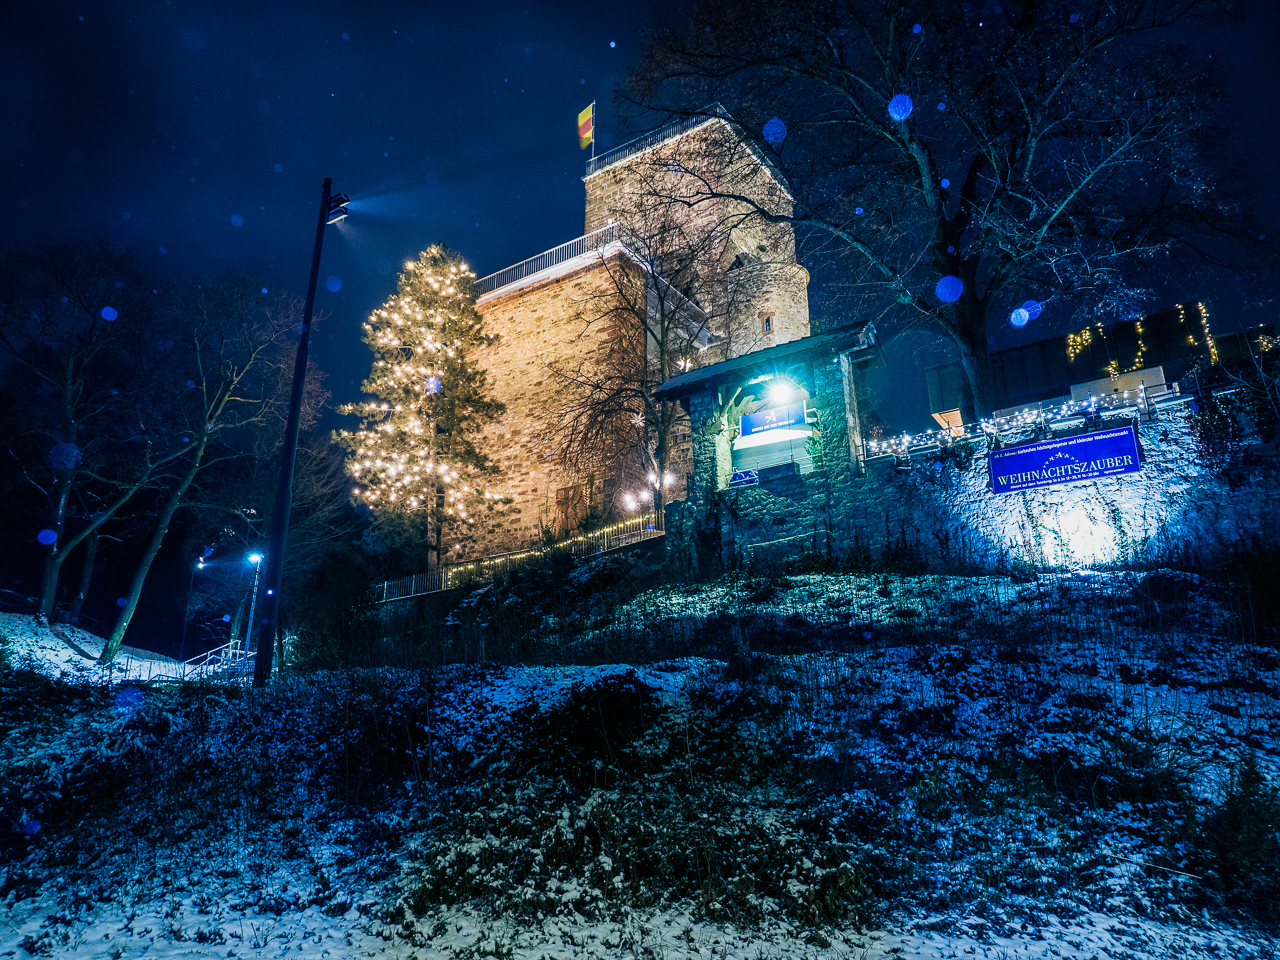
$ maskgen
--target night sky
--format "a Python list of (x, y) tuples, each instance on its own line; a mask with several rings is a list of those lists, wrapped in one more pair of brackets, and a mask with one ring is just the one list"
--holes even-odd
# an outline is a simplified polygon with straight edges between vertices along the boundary
[[(274, 287), (304, 293), (322, 179), (353, 197), (352, 216), (327, 232), (317, 305), (324, 317), (312, 349), (337, 403), (355, 399), (369, 359), (360, 342), (360, 323), (391, 293), (401, 263), (438, 239), (460, 250), (482, 276), (582, 234), (583, 160), (575, 135), (576, 113), (596, 99), (601, 150), (632, 138), (613, 118), (612, 91), (642, 51), (643, 31), (661, 17), (681, 24), (683, 4), (672, 0), (626, 4), (450, 3), (274, 3), (115, 0), (83, 3), (24, 3), (10, 13), (1, 42), (7, 241), (99, 232), (175, 275), (213, 275), (229, 270), (259, 273)], [(1274, 177), (1280, 122), (1276, 3), (1258, 3), (1242, 28), (1197, 33), (1195, 56), (1225, 55), (1237, 84), (1238, 134), (1256, 154), (1265, 218), (1280, 234), (1280, 196)], [(1235, 318), (1227, 295), (1217, 316), (1229, 326)]]
[(323, 178), (352, 197), (352, 216), (327, 232), (316, 308), (323, 317), (312, 349), (337, 403), (355, 398), (370, 361), (360, 342), (360, 324), (392, 292), (401, 263), (440, 239), (462, 252), (482, 276), (582, 234), (584, 159), (576, 137), (576, 113), (596, 99), (600, 150), (632, 138), (615, 124), (611, 93), (642, 50), (642, 32), (661, 16), (679, 18), (680, 4), (396, 3), (271, 3), (116, 0), (83, 3), (25, 3), (9, 10), (1, 48), (7, 243), (45, 236), (105, 234), (175, 276), (208, 276), (231, 270), (258, 273), (276, 287), (304, 294)]

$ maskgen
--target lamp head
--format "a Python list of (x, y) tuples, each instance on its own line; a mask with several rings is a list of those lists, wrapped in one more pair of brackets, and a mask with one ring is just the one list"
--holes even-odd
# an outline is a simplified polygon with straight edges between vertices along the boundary
[(255, 565), (255, 566), (261, 562), (263, 558), (261, 554), (257, 552), (249, 554), (248, 558), (249, 562)]
[(347, 207), (350, 202), (349, 196), (345, 194), (335, 194), (330, 200), (327, 220), (325, 224), (333, 224), (348, 216), (348, 212)]

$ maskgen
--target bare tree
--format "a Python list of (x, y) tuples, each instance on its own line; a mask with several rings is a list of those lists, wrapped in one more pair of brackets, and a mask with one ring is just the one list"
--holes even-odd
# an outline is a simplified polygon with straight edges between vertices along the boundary
[(677, 430), (687, 419), (677, 404), (656, 399), (652, 392), (670, 377), (700, 364), (702, 352), (712, 349), (723, 356), (729, 333), (728, 312), (723, 293), (723, 240), (718, 236), (699, 235), (686, 220), (667, 216), (668, 211), (655, 207), (620, 229), (621, 244), (599, 261), (607, 281), (578, 306), (581, 328), (578, 337), (592, 344), (577, 363), (551, 363), (551, 374), (566, 387), (554, 432), (557, 459), (568, 469), (637, 489), (654, 491), (656, 508), (661, 511)]
[(137, 264), (99, 240), (80, 243), (49, 243), (7, 253), (0, 264), (0, 352), (5, 390), (9, 464), (23, 483), (44, 501), (38, 538), (46, 550), (38, 617), (52, 616), (62, 563), (81, 542), (86, 542), (86, 574), (82, 576), (78, 601), (86, 588), (100, 529), (183, 451), (167, 445), (146, 427), (147, 380), (166, 341), (157, 330), (161, 291)]
[(156, 375), (153, 397), (163, 410), (157, 431), (183, 453), (173, 460), (155, 507), (155, 518), (117, 621), (98, 660), (108, 664), (117, 653), (137, 605), (144, 582), (173, 519), (202, 470), (244, 455), (242, 440), (281, 417), (279, 410), (287, 395), (278, 372), (288, 342), (301, 314), (297, 302), (287, 298), (267, 298), (253, 281), (236, 278), (182, 290), (174, 303), (174, 326), (171, 363)]
[(1000, 327), (1025, 325), (1047, 304), (1069, 304), (1072, 312), (1128, 315), (1151, 295), (1144, 287), (1158, 270), (1239, 262), (1260, 232), (1231, 190), (1239, 171), (1217, 178), (1206, 157), (1210, 146), (1225, 139), (1215, 127), (1225, 107), (1209, 62), (1173, 42), (1226, 7), (1215, 0), (1072, 1), (1058, 0), (707, 0), (693, 11), (687, 31), (657, 30), (641, 66), (617, 95), (621, 106), (644, 118), (696, 117), (714, 100), (728, 105), (750, 145), (785, 173), (794, 204), (782, 211), (728, 180), (670, 189), (662, 199), (691, 209), (727, 199), (766, 222), (793, 225), (810, 243), (809, 255), (837, 269), (848, 295), (879, 314), (887, 308), (935, 324), (958, 349), (972, 397), (968, 417), (990, 414), (994, 392), (987, 340)]

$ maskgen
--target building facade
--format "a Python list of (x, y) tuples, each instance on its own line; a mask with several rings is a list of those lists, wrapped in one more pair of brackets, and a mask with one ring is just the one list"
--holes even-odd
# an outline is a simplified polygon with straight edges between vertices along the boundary
[[(758, 211), (789, 214), (791, 201), (786, 184), (768, 159), (717, 106), (696, 120), (676, 122), (589, 162), (585, 178), (584, 236), (480, 280), (478, 307), (496, 341), (478, 360), (487, 371), (490, 393), (506, 405), (506, 414), (489, 428), (481, 444), (501, 469), (491, 488), (510, 502), (478, 520), (469, 554), (479, 556), (523, 549), (546, 539), (567, 536), (588, 520), (619, 519), (659, 501), (683, 500), (693, 463), (688, 418), (678, 405), (646, 403), (645, 396), (676, 372), (785, 344), (809, 335), (808, 274), (796, 260), (795, 235), (789, 225), (768, 224)], [(730, 202), (714, 197), (724, 192), (750, 200)]]

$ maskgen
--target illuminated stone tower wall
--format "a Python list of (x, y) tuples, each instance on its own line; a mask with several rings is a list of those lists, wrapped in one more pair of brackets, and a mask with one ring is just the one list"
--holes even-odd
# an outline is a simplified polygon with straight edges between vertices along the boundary
[[(604, 314), (620, 270), (643, 271), (643, 258), (628, 252), (627, 238), (658, 258), (697, 256), (703, 287), (718, 302), (701, 305), (717, 318), (707, 359), (724, 359), (809, 335), (807, 272), (796, 262), (794, 233), (790, 227), (762, 223), (746, 205), (715, 199), (686, 202), (709, 187), (751, 197), (770, 211), (789, 212), (791, 201), (783, 181), (764, 156), (754, 151), (723, 118), (655, 138), (642, 149), (623, 147), (595, 162), (596, 168), (586, 176), (586, 235), (616, 223), (615, 240), (586, 242), (563, 257), (549, 250), (545, 267), (489, 291), (477, 303), (488, 330), (500, 339), (480, 360), (488, 373), (491, 394), (507, 405), (507, 414), (488, 431), (482, 446), (502, 469), (492, 489), (512, 499), (510, 505), (478, 520), (467, 555), (482, 556), (528, 548), (545, 536), (561, 537), (576, 526), (589, 504), (620, 497), (619, 477), (604, 464), (560, 465), (553, 454), (566, 386), (552, 371), (590, 367), (623, 332), (616, 326), (587, 319)], [(687, 426), (680, 426), (668, 466), (674, 477), (668, 498), (681, 500), (693, 457)]]

